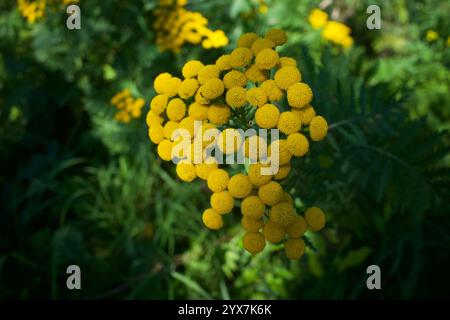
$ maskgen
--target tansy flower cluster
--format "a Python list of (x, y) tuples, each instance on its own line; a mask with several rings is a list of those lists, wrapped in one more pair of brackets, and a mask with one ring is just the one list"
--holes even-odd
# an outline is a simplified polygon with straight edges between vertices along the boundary
[(115, 120), (119, 122), (128, 123), (130, 122), (132, 118), (139, 118), (143, 112), (141, 110), (145, 103), (144, 99), (140, 98), (136, 99), (132, 97), (131, 93), (128, 89), (124, 89), (116, 94), (111, 99), (111, 104), (115, 106), (118, 111), (115, 115)]
[(188, 0), (160, 0), (158, 8), (155, 11), (155, 19), (153, 26), (156, 33), (156, 43), (162, 51), (167, 50), (178, 52), (184, 44), (189, 43), (194, 45), (201, 44), (206, 49), (217, 48), (222, 47), (227, 45), (229, 41), (225, 33), (221, 30), (214, 31), (208, 28), (208, 20), (201, 13), (190, 11), (184, 8)]
[[(204, 181), (211, 192), (210, 205), (202, 214), (203, 225), (212, 230), (218, 230), (224, 226), (226, 218), (237, 206), (241, 208), (241, 224), (246, 233), (243, 238), (243, 246), (248, 252), (255, 254), (263, 250), (267, 243), (283, 243), (286, 255), (291, 259), (299, 259), (304, 253), (305, 243), (302, 238), (307, 230), (318, 231), (325, 226), (325, 215), (319, 207), (312, 207), (306, 210), (303, 216), (297, 213), (291, 195), (283, 189), (283, 185), (291, 170), (291, 159), (308, 154), (310, 141), (320, 141), (327, 135), (328, 125), (324, 117), (317, 115), (311, 104), (314, 92), (303, 80), (295, 59), (281, 56), (276, 48), (287, 42), (287, 35), (281, 30), (274, 28), (261, 37), (254, 33), (242, 34), (233, 52), (220, 56), (214, 64), (205, 64), (197, 60), (188, 61), (182, 69), (182, 79), (165, 72), (154, 79), (154, 88), (157, 94), (151, 101), (147, 119), (149, 139), (157, 145), (157, 153), (162, 160), (170, 161), (177, 157), (176, 173), (182, 181), (190, 182), (198, 178)], [(224, 157), (235, 156), (241, 151), (249, 165), (231, 174), (220, 160)], [(273, 129), (278, 130), (279, 138), (271, 141), (260, 135), (242, 136), (236, 128)], [(185, 129), (189, 134), (190, 151), (182, 154), (173, 153), (183, 140), (173, 132), (177, 129)], [(277, 172), (265, 161), (276, 155), (280, 166)], [(195, 121), (202, 123), (203, 131), (196, 130)], [(212, 148), (219, 151), (213, 155), (209, 152)]]
[(46, 6), (47, 4), (54, 5), (60, 3), (64, 5), (68, 5), (69, 4), (78, 2), (78, 0), (59, 0), (61, 1), (55, 0), (17, 0), (18, 8), (22, 16), (26, 19), (28, 23), (33, 24), (38, 20), (44, 17)]
[(320, 9), (315, 9), (310, 12), (308, 19), (311, 26), (315, 29), (320, 29), (322, 30), (321, 34), (322, 38), (328, 41), (332, 42), (345, 48), (348, 48), (352, 46), (354, 41), (350, 35), (351, 29), (343, 23), (336, 21), (328, 20), (328, 14)]

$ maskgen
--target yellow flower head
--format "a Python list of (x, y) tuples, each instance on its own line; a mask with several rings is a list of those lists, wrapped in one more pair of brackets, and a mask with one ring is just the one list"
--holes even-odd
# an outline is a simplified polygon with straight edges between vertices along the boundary
[(182, 71), (182, 75), (187, 79), (192, 78), (197, 76), (199, 70), (203, 68), (204, 66), (205, 65), (201, 62), (197, 60), (193, 60), (189, 61), (183, 66)]
[(283, 91), (277, 86), (275, 81), (271, 79), (268, 79), (261, 83), (260, 88), (264, 90), (267, 95), (269, 101), (273, 102), (276, 101), (280, 101), (283, 97)]
[(306, 221), (302, 216), (295, 214), (294, 218), (290, 224), (286, 227), (286, 232), (290, 238), (299, 238), (304, 235), (305, 231), (306, 233), (307, 225)]
[(280, 184), (274, 181), (271, 181), (266, 184), (260, 187), (258, 191), (258, 195), (261, 199), (264, 204), (268, 205), (273, 206), (280, 202), (282, 200), (283, 196), (283, 190)]
[(285, 228), (271, 220), (270, 220), (264, 225), (263, 229), (263, 233), (266, 240), (272, 243), (278, 243), (284, 239), (285, 235)]
[(272, 40), (275, 45), (278, 46), (285, 44), (287, 41), (287, 36), (285, 32), (283, 30), (279, 29), (273, 29), (271, 30), (270, 30), (266, 33), (265, 38)]
[(265, 209), (265, 205), (259, 197), (254, 195), (250, 195), (243, 200), (241, 204), (241, 212), (243, 216), (246, 216), (252, 219), (259, 219), (263, 217)]
[(275, 47), (275, 43), (270, 39), (264, 38), (257, 38), (253, 43), (251, 47), (251, 51), (252, 51), (254, 55), (256, 55), (261, 51), (264, 49), (272, 49)]
[(258, 232), (264, 224), (263, 220), (261, 219), (253, 219), (249, 217), (245, 216), (244, 215), (241, 219), (241, 224), (244, 230), (250, 232)]
[(150, 106), (151, 110), (153, 113), (158, 115), (162, 113), (165, 109), (167, 105), (168, 101), (168, 96), (161, 94), (156, 96), (151, 100)]
[(209, 229), (214, 230), (218, 230), (222, 228), (223, 226), (223, 220), (221, 215), (212, 209), (210, 208), (204, 211), (202, 215), (202, 219), (205, 226)]
[(176, 168), (176, 172), (179, 178), (184, 181), (189, 182), (193, 181), (196, 177), (196, 173), (195, 166), (189, 161), (185, 160), (181, 160), (177, 165)]
[(179, 128), (179, 123), (174, 121), (167, 121), (163, 128), (164, 139), (165, 138), (171, 140), (172, 140), (172, 135), (175, 130)]
[(256, 64), (252, 64), (245, 72), (245, 77), (246, 75), (247, 79), (255, 83), (265, 81), (268, 77), (269, 73), (268, 70), (264, 70), (259, 68)]
[(246, 197), (251, 193), (252, 189), (252, 185), (247, 175), (241, 174), (236, 174), (230, 178), (228, 185), (228, 189), (231, 195), (235, 198), (242, 199)]
[(432, 30), (428, 30), (426, 34), (426, 39), (428, 42), (432, 42), (437, 40), (439, 38), (439, 34), (436, 31)]
[(171, 161), (172, 159), (172, 150), (173, 144), (170, 140), (166, 139), (165, 139), (161, 141), (158, 146), (157, 151), (160, 158), (165, 161)]
[(254, 254), (261, 252), (264, 249), (265, 245), (265, 241), (264, 237), (261, 233), (257, 232), (248, 232), (244, 235), (243, 240), (243, 245), (246, 250), (251, 253)]
[(314, 232), (319, 231), (324, 228), (325, 224), (325, 215), (323, 211), (320, 208), (316, 207), (311, 207), (305, 211), (305, 217), (308, 228), (309, 229)]
[(150, 140), (155, 144), (159, 144), (164, 138), (164, 131), (163, 127), (159, 124), (155, 124), (149, 128), (148, 132)]
[(254, 163), (249, 166), (248, 172), (248, 176), (251, 183), (255, 186), (259, 187), (264, 185), (268, 183), (272, 180), (272, 176), (270, 175), (263, 175), (261, 172), (261, 168), (266, 166), (262, 164), (258, 163)]
[(310, 124), (310, 134), (311, 140), (315, 141), (319, 141), (323, 140), (326, 136), (328, 131), (328, 125), (326, 119), (321, 116), (317, 116), (315, 117), (314, 117)]
[(196, 120), (200, 121), (207, 120), (208, 116), (208, 112), (209, 110), (208, 106), (199, 104), (200, 103), (194, 102), (189, 106), (188, 111), (189, 116)]
[(245, 105), (247, 101), (247, 90), (242, 87), (237, 86), (229, 89), (226, 94), (226, 103), (233, 108), (239, 108)]
[(229, 70), (232, 68), (230, 64), (230, 55), (228, 54), (224, 54), (226, 55), (223, 55), (216, 60), (216, 66), (218, 66), (221, 71), (224, 71)]
[(234, 205), (234, 201), (232, 196), (231, 195), (228, 191), (219, 191), (221, 192), (216, 192), (212, 194), (210, 201), (211, 206), (217, 213), (222, 214), (226, 214), (232, 211)]
[(194, 96), (199, 86), (199, 82), (195, 79), (189, 78), (191, 79), (186, 79), (183, 81), (178, 89), (178, 95), (183, 99), (187, 99)]
[(319, 9), (315, 9), (310, 12), (308, 19), (311, 26), (315, 29), (320, 29), (324, 27), (327, 24), (328, 20), (328, 14), (325, 12)]
[(232, 70), (230, 71), (224, 75), (223, 80), (226, 89), (229, 89), (236, 86), (242, 87), (246, 86), (247, 82), (247, 79), (245, 75), (241, 72), (237, 70)]
[[(270, 217), (271, 220), (280, 225), (284, 227), (286, 227), (290, 225), (293, 221), (295, 217), (295, 211), (292, 205), (286, 202), (282, 202), (272, 206), (269, 213)], [(281, 191), (281, 194), (279, 200), (280, 202), (283, 196), (283, 191)]]
[(297, 61), (294, 59), (290, 57), (280, 57), (279, 60), (279, 65), (282, 67), (290, 66), (297, 67)]
[(289, 174), (291, 170), (291, 168), (290, 164), (282, 166), (278, 169), (278, 171), (274, 176), (274, 180), (281, 180), (286, 178)]
[(246, 98), (249, 103), (254, 106), (259, 107), (265, 105), (267, 101), (267, 95), (264, 90), (258, 87), (254, 87), (254, 88), (249, 89), (246, 94)]
[(171, 100), (170, 101), (167, 106), (167, 111), (166, 109), (167, 116), (170, 120), (178, 122), (179, 121), (183, 119), (186, 113), (186, 105), (182, 99), (176, 98)]
[(301, 127), (301, 122), (299, 118), (293, 112), (289, 111), (285, 111), (280, 114), (278, 124), (277, 126), (280, 131), (285, 134), (288, 135), (295, 133), (299, 131)]
[(214, 100), (215, 99), (223, 94), (225, 88), (223, 83), (221, 79), (213, 78), (208, 80), (200, 87), (200, 91), (203, 96), (210, 100)]
[(288, 136), (286, 140), (288, 150), (293, 156), (300, 157), (304, 156), (309, 150), (309, 144), (308, 140), (303, 134), (299, 133), (293, 133)]
[(199, 178), (206, 181), (211, 172), (219, 168), (216, 160), (213, 158), (208, 158), (203, 162), (199, 164), (196, 164), (195, 167), (196, 174)]
[(312, 100), (313, 96), (312, 90), (311, 89), (307, 84), (303, 83), (296, 83), (289, 87), (287, 94), (287, 97), (289, 105), (295, 108), (303, 108), (309, 105)]
[(236, 68), (240, 68), (245, 67), (250, 64), (254, 56), (252, 52), (249, 48), (242, 47), (238, 47), (231, 52), (230, 57), (230, 63), (231, 67)]
[(277, 52), (275, 50), (267, 48), (262, 50), (256, 55), (255, 62), (256, 66), (260, 68), (261, 69), (269, 70), (275, 67), (279, 62), (279, 56)]
[(267, 129), (273, 128), (277, 126), (279, 120), (280, 112), (278, 108), (275, 105), (271, 104), (267, 104), (257, 109), (255, 116), (255, 120), (257, 125), (262, 128)]
[(301, 109), (293, 108), (292, 110), (300, 119), (302, 124), (305, 125), (309, 125), (312, 120), (316, 115), (314, 108), (310, 105), (307, 106)]
[(301, 81), (301, 74), (298, 68), (293, 66), (286, 66), (281, 68), (275, 73), (274, 80), (278, 87), (284, 90), (288, 90), (291, 86), (300, 81)]
[(207, 65), (198, 70), (197, 78), (200, 84), (204, 84), (207, 80), (215, 78), (219, 78), (220, 72), (220, 70), (218, 66), (214, 65)]
[(209, 107), (208, 114), (208, 118), (211, 123), (218, 125), (223, 125), (227, 123), (231, 115), (231, 111), (229, 107), (227, 105), (223, 104), (214, 104)]
[(207, 178), (207, 184), (209, 189), (214, 192), (218, 192), (223, 191), (227, 188), (229, 180), (229, 175), (226, 170), (221, 169), (217, 169), (213, 171), (212, 171)]
[(298, 239), (292, 238), (294, 239), (289, 239), (284, 243), (285, 251), (287, 257), (292, 260), (297, 260), (301, 258), (303, 256), (305, 248), (305, 244), (303, 240), (302, 239)]
[(255, 33), (246, 33), (242, 35), (241, 35), (237, 42), (237, 47), (240, 47), (251, 48), (252, 45), (254, 41), (258, 39), (260, 37)]

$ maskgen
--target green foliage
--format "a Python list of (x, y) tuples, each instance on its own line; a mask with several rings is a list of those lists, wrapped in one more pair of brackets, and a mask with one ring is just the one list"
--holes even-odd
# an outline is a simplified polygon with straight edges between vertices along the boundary
[[(212, 62), (227, 49), (206, 51), (198, 46), (185, 46), (179, 54), (159, 51), (155, 44), (151, 23), (157, 1), (82, 1), (82, 30), (73, 32), (65, 29), (65, 12), (48, 12), (46, 18), (32, 26), (27, 24), (16, 9), (14, 1), (0, 3), (0, 222), (0, 298), (90, 298), (159, 299), (192, 298), (208, 299), (415, 298), (448, 296), (450, 238), (449, 205), (450, 191), (449, 126), (449, 50), (444, 41), (448, 35), (448, 3), (440, 1), (373, 1), (382, 6), (383, 30), (369, 32), (365, 27), (367, 1), (336, 1), (326, 12), (339, 12), (338, 18), (351, 26), (356, 46), (347, 53), (320, 40), (320, 32), (311, 30), (307, 22), (308, 11), (318, 6), (318, 1), (265, 1), (270, 9), (266, 15), (258, 13), (259, 3), (251, 0), (217, 1), (190, 1), (188, 8), (207, 17), (212, 28), (225, 30), (233, 45), (241, 33), (252, 31), (262, 34), (273, 26), (286, 29), (291, 39), (281, 53), (298, 59), (304, 80), (313, 87), (315, 109), (329, 120), (330, 130), (326, 141), (311, 145), (311, 153), (293, 163), (291, 178), (286, 183), (299, 212), (312, 205), (324, 207), (328, 221), (325, 231), (318, 234), (308, 232), (306, 256), (299, 262), (289, 261), (277, 245), (271, 245), (259, 255), (252, 257), (242, 248), (239, 210), (225, 217), (226, 227), (219, 232), (209, 232), (202, 226), (201, 211), (208, 206), (208, 192), (201, 182), (183, 183), (175, 176), (173, 166), (157, 159), (154, 145), (148, 141), (144, 116), (126, 125), (113, 122), (114, 109), (108, 100), (119, 90), (129, 88), (134, 96), (149, 99), (153, 94), (152, 79), (163, 70), (178, 75), (184, 62), (190, 59)], [(382, 293), (366, 290), (366, 266), (377, 263), (382, 269)], [(83, 275), (82, 291), (68, 291), (65, 286), (66, 266), (79, 264)], [(441, 34), (438, 42), (428, 43), (425, 34), (430, 28)]]

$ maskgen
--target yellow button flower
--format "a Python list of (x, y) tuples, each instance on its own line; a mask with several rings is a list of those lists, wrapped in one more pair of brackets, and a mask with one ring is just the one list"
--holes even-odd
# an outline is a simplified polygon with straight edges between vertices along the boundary
[(228, 105), (233, 108), (239, 108), (243, 106), (247, 103), (247, 90), (242, 87), (240, 87), (236, 86), (231, 88), (227, 91), (225, 100)]
[(246, 94), (246, 98), (248, 102), (252, 105), (257, 107), (265, 105), (267, 101), (267, 96), (264, 90), (260, 88), (256, 87), (249, 89)]
[(275, 81), (271, 79), (268, 79), (261, 83), (260, 88), (263, 89), (266, 93), (268, 98), (271, 102), (276, 101), (280, 101), (283, 97), (283, 91), (277, 86)]
[(267, 168), (267, 166), (260, 163), (255, 163), (250, 165), (248, 171), (248, 175), (250, 182), (254, 185), (258, 187), (262, 186), (268, 183), (272, 180), (272, 175), (263, 175), (261, 171), (262, 168), (265, 167)]
[(290, 203), (288, 204), (294, 205), (294, 201), (292, 197), (288, 192), (284, 192), (283, 199), (282, 201), (285, 202)]
[(320, 208), (316, 207), (311, 207), (306, 210), (304, 216), (305, 214), (305, 219), (309, 229), (314, 232), (319, 231), (324, 228), (326, 219), (325, 220), (325, 215), (323, 211)]
[(166, 83), (164, 85), (163, 92), (161, 92), (169, 97), (173, 97), (177, 95), (178, 94), (178, 90), (182, 82), (181, 79), (177, 78), (178, 77), (173, 77), (169, 79), (168, 79)]
[(270, 220), (264, 225), (263, 229), (264, 239), (272, 243), (278, 243), (284, 239), (285, 235), (285, 228), (271, 220)]
[(293, 85), (298, 82), (301, 81), (301, 74), (298, 68), (293, 66), (287, 66), (279, 69), (275, 74), (274, 79), (278, 87), (282, 89), (287, 90)]
[(292, 111), (295, 114), (300, 118), (302, 124), (305, 125), (309, 125), (312, 120), (316, 115), (316, 113), (314, 109), (311, 105), (309, 105), (304, 108), (300, 109), (293, 108)]
[(172, 140), (172, 135), (175, 130), (178, 129), (179, 125), (179, 123), (174, 121), (168, 121), (164, 126), (164, 132), (163, 130), (164, 138), (171, 140)]
[(209, 158), (204, 161), (204, 162), (195, 165), (196, 174), (199, 178), (206, 181), (211, 172), (219, 168), (216, 160), (213, 158)]
[(219, 191), (221, 192), (216, 192), (212, 194), (210, 201), (211, 206), (217, 213), (222, 214), (226, 214), (232, 211), (234, 205), (234, 201), (232, 196), (231, 195), (228, 191)]
[(242, 199), (246, 197), (251, 193), (252, 189), (252, 185), (247, 175), (241, 174), (236, 174), (230, 178), (228, 185), (228, 189), (231, 195), (235, 198)]
[(323, 140), (326, 136), (328, 131), (328, 125), (326, 119), (321, 116), (317, 116), (315, 117), (314, 117), (310, 124), (310, 134), (311, 140), (315, 141), (319, 141)]
[(178, 89), (178, 95), (183, 99), (187, 99), (195, 95), (196, 92), (199, 86), (199, 84), (197, 80), (192, 78), (193, 79), (186, 79), (183, 81)]
[(225, 86), (225, 88), (229, 89), (236, 86), (243, 87), (245, 87), (247, 83), (247, 79), (245, 75), (241, 72), (236, 70), (232, 70), (225, 74), (223, 78), (223, 82)]
[(259, 68), (256, 64), (252, 64), (245, 72), (245, 75), (248, 80), (254, 83), (257, 83), (265, 81), (268, 78), (269, 74), (268, 70), (264, 70)]
[(150, 110), (147, 114), (146, 119), (147, 126), (150, 127), (157, 124), (162, 124), (164, 120), (164, 119), (157, 114)]
[[(266, 184), (261, 186), (258, 191), (258, 195), (261, 199), (264, 204), (268, 205), (273, 206), (280, 202), (282, 200), (283, 196), (283, 190), (280, 184), (274, 181), (271, 181)], [(276, 220), (273, 221), (277, 222)]]
[(325, 12), (319, 9), (313, 9), (310, 13), (308, 17), (308, 20), (311, 26), (315, 29), (320, 29), (324, 27), (327, 24), (328, 20), (328, 14)]
[(201, 121), (206, 120), (208, 117), (208, 106), (202, 105), (196, 102), (194, 102), (189, 106), (188, 111), (189, 116), (196, 120)]
[(159, 144), (157, 150), (158, 154), (162, 160), (166, 161), (170, 161), (172, 160), (172, 156), (171, 156), (173, 144), (170, 140), (166, 139), (163, 139)]
[(291, 167), (289, 163), (288, 165), (280, 166), (278, 172), (273, 176), (274, 180), (281, 180), (286, 178), (289, 174), (291, 170)]
[(200, 84), (204, 84), (207, 80), (215, 78), (219, 78), (220, 73), (220, 69), (218, 66), (214, 65), (207, 65), (203, 67), (198, 71), (197, 78)]
[(249, 48), (241, 47), (240, 47), (233, 50), (230, 55), (230, 63), (231, 67), (236, 68), (240, 68), (245, 67), (250, 64), (253, 58), (253, 54), (251, 50)]
[(257, 162), (258, 160), (262, 160), (267, 158), (267, 142), (264, 138), (257, 135), (254, 135), (247, 138), (246, 138), (244, 146), (244, 153), (245, 157), (249, 158), (252, 162)]
[(265, 38), (272, 40), (275, 45), (277, 46), (285, 44), (287, 41), (287, 36), (285, 32), (283, 30), (279, 29), (271, 29), (266, 33)]
[(232, 68), (230, 64), (230, 55), (228, 54), (224, 54), (226, 55), (223, 55), (216, 60), (216, 64), (222, 72), (223, 71), (229, 70)]
[(241, 219), (241, 224), (244, 230), (250, 232), (257, 232), (264, 224), (263, 220), (261, 219), (253, 219), (249, 217), (245, 216), (244, 215)]
[(307, 225), (306, 220), (301, 216), (296, 214), (294, 217), (293, 221), (286, 227), (286, 232), (290, 238), (299, 238), (304, 235), (305, 231), (306, 233)]
[(255, 116), (255, 121), (258, 126), (262, 128), (267, 129), (273, 128), (277, 126), (280, 114), (279, 110), (275, 105), (271, 104), (267, 104), (257, 109)]
[(289, 105), (295, 108), (303, 108), (307, 106), (311, 103), (313, 96), (312, 90), (311, 89), (307, 84), (303, 83), (296, 83), (290, 87), (289, 88), (287, 93), (287, 97)]
[(252, 219), (259, 219), (263, 217), (265, 209), (265, 205), (259, 197), (254, 195), (250, 195), (243, 200), (241, 204), (241, 211), (242, 215), (246, 216)]
[(223, 226), (223, 219), (221, 215), (212, 209), (210, 208), (204, 211), (202, 215), (202, 219), (205, 226), (209, 229), (214, 230), (218, 230), (222, 228)]
[(261, 233), (257, 232), (248, 232), (244, 235), (243, 240), (243, 245), (246, 250), (251, 253), (254, 254), (261, 252), (264, 249), (265, 245), (265, 241), (264, 237)]
[(203, 96), (210, 100), (213, 100), (220, 96), (224, 91), (224, 86), (223, 81), (219, 79), (214, 78), (206, 81), (199, 89)]
[(195, 128), (194, 123), (195, 120), (191, 117), (188, 116), (180, 121), (179, 124), (179, 129), (184, 129), (188, 131), (192, 139), (194, 136), (195, 131), (194, 133)]
[(150, 127), (148, 133), (149, 133), (149, 137), (152, 142), (156, 144), (159, 144), (164, 138), (164, 131), (163, 127), (159, 124), (155, 124), (155, 125)]
[(255, 33), (246, 33), (242, 35), (241, 35), (237, 42), (237, 47), (242, 47), (251, 48), (252, 45), (254, 41), (258, 39), (260, 37)]
[(156, 96), (151, 100), (150, 107), (152, 112), (157, 115), (161, 114), (165, 109), (167, 107), (168, 99), (169, 99), (167, 95), (165, 95), (161, 94)]
[(214, 192), (218, 192), (223, 191), (227, 188), (229, 180), (229, 175), (226, 170), (221, 169), (217, 169), (213, 171), (212, 171), (207, 178), (207, 184), (209, 189)]
[[(284, 227), (286, 227), (291, 224), (294, 220), (295, 216), (295, 210), (292, 205), (286, 202), (283, 202), (273, 205), (269, 212), (270, 218), (271, 220), (280, 225)], [(280, 202), (283, 196), (283, 191), (281, 191), (280, 200)]]
[(167, 116), (170, 120), (178, 122), (179, 121), (184, 118), (184, 117), (186, 113), (186, 106), (183, 100), (179, 99), (180, 98), (176, 98), (169, 101), (166, 112)]
[(293, 156), (300, 157), (306, 154), (309, 150), (309, 144), (308, 140), (303, 134), (299, 133), (296, 133), (289, 135), (286, 140), (287, 144), (287, 147), (289, 151)]
[(254, 55), (256, 55), (261, 51), (264, 49), (272, 49), (275, 47), (275, 43), (270, 39), (264, 38), (257, 38), (253, 43), (251, 47), (251, 50)]
[(288, 239), (284, 244), (285, 249), (285, 253), (288, 258), (292, 260), (297, 260), (301, 258), (303, 256), (305, 248), (305, 244), (303, 240), (301, 239)]
[(226, 124), (231, 116), (231, 111), (229, 107), (227, 105), (223, 104), (214, 104), (209, 107), (208, 114), (208, 118), (211, 123), (218, 125), (222, 125)]
[(153, 84), (154, 86), (155, 91), (159, 94), (163, 94), (163, 93), (165, 90), (167, 82), (172, 78), (172, 75), (171, 74), (166, 72), (166, 73), (159, 74), (155, 79)]
[(210, 104), (210, 100), (203, 96), (199, 89), (195, 95), (195, 102), (196, 102), (203, 105), (208, 105)]
[(204, 67), (204, 64), (201, 62), (197, 60), (193, 60), (189, 61), (184, 65), (182, 69), (182, 73), (183, 77), (187, 79), (192, 78), (197, 76), (199, 70)]
[(195, 167), (191, 162), (186, 160), (182, 160), (177, 164), (176, 168), (176, 172), (179, 178), (184, 181), (189, 182), (193, 181), (196, 177), (196, 174)]
[(279, 60), (279, 65), (282, 67), (290, 66), (297, 67), (297, 61), (294, 59), (290, 57), (280, 57)]
[(268, 149), (268, 153), (271, 157), (276, 155), (271, 153), (278, 149), (278, 153), (279, 165), (283, 166), (289, 163), (292, 157), (292, 155), (289, 151), (287, 143), (288, 142), (284, 139), (278, 139), (280, 140), (273, 141), (270, 145)]
[(299, 118), (294, 113), (289, 111), (286, 111), (281, 113), (279, 119), (278, 124), (277, 126), (280, 131), (285, 134), (288, 135), (295, 133), (299, 131), (301, 127), (301, 122)]

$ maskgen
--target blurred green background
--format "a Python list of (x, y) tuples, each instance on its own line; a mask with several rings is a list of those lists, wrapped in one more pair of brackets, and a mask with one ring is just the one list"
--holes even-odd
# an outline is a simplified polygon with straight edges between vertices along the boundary
[[(199, 45), (184, 45), (179, 52), (159, 51), (152, 26), (159, 1), (143, 0), (101, 1), (81, 0), (81, 30), (67, 30), (65, 6), (48, 0), (44, 16), (31, 24), (20, 14), (16, 0), (0, 2), (0, 297), (4, 299), (84, 299), (88, 298), (151, 299), (197, 298), (204, 299), (288, 299), (427, 298), (450, 297), (450, 171), (449, 167), (450, 85), (449, 1), (441, 0), (408, 1), (342, 0), (317, 1), (279, 0), (190, 0), (185, 8), (207, 17), (211, 30), (223, 30), (231, 42), (226, 47), (206, 49)], [(324, 231), (311, 236), (311, 246), (301, 261), (289, 261), (274, 244), (254, 258), (241, 245), (242, 231), (236, 211), (236, 223), (214, 233), (204, 229), (200, 214), (208, 205), (208, 193), (203, 182), (181, 183), (174, 171), (174, 166), (159, 160), (148, 138), (145, 117), (153, 91), (152, 81), (160, 71), (180, 75), (181, 66), (189, 59), (199, 59), (209, 64), (234, 47), (238, 37), (245, 32), (263, 33), (273, 27), (285, 29), (290, 39), (280, 52), (297, 59), (305, 80), (314, 89), (314, 107), (327, 118), (331, 128), (326, 140), (312, 146), (312, 150), (287, 183), (299, 209), (316, 204), (327, 212), (328, 223)], [(319, 7), (351, 28), (354, 45), (346, 50), (321, 39), (320, 33), (308, 24), (309, 11)], [(111, 96), (125, 88), (146, 101), (142, 116), (126, 124), (115, 122)], [(82, 290), (66, 290), (66, 267), (72, 263), (82, 267)], [(366, 289), (366, 268), (373, 263), (382, 267), (382, 291)], [(366, 7), (374, 3), (381, 7), (382, 30), (368, 30)]]

